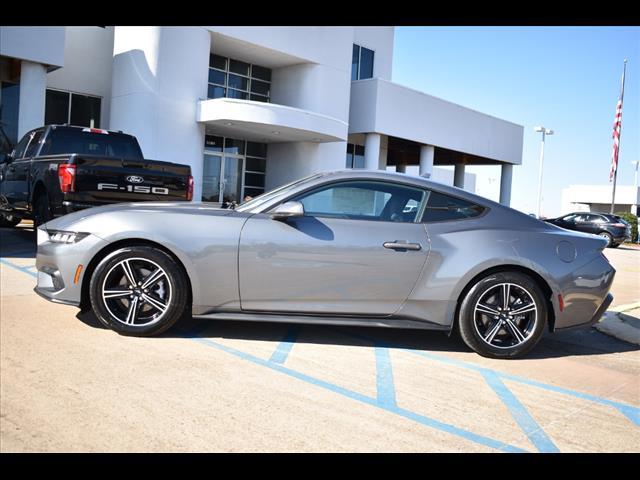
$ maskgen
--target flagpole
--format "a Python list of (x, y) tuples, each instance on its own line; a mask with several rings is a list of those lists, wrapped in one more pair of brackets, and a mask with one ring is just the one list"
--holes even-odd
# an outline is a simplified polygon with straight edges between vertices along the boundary
[[(611, 207), (610, 208), (610, 214), (614, 214), (615, 198), (616, 187), (617, 175), (617, 158), (616, 160), (616, 164), (614, 172)], [(622, 78), (621, 95), (621, 108), (623, 104), (624, 90), (627, 59), (624, 59), (623, 74)], [(618, 149), (617, 156), (619, 156), (620, 145), (621, 139), (621, 122), (619, 126), (618, 139)]]

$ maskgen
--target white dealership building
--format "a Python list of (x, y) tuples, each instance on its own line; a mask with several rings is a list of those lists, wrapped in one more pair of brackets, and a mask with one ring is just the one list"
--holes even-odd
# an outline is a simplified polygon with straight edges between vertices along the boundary
[(454, 166), (453, 184), (464, 188), (466, 165), (501, 165), (500, 202), (509, 204), (513, 166), (522, 162), (523, 127), (392, 82), (394, 27), (0, 27), (1, 119), (12, 142), (29, 130), (47, 123), (68, 123), (123, 131), (136, 135), (147, 158), (190, 164), (196, 187), (194, 198), (215, 201), (241, 199), (317, 171), (349, 168), (390, 169), (430, 174), (435, 165)]

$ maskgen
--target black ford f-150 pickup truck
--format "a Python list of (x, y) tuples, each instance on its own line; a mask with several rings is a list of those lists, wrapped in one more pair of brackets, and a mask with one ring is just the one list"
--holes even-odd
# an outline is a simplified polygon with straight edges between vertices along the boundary
[(0, 168), (0, 227), (16, 226), (23, 218), (33, 219), (36, 227), (55, 217), (77, 210), (110, 203), (148, 201), (191, 201), (193, 193), (193, 180), (189, 166), (174, 163), (144, 159), (136, 137), (124, 133), (99, 129), (61, 125), (47, 125), (26, 133), (10, 154), (1, 159)]

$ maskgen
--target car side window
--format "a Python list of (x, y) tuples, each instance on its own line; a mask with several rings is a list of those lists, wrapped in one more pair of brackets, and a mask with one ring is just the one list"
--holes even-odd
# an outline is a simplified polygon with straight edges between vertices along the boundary
[(39, 144), (43, 131), (38, 129), (33, 135), (31, 141), (28, 146), (25, 152), (24, 156), (27, 158), (34, 156), (37, 151)]
[(424, 213), (422, 217), (422, 222), (435, 222), (462, 219), (470, 218), (478, 216), (484, 212), (485, 208), (472, 202), (433, 191), (430, 191)]
[(16, 160), (23, 158), (25, 151), (26, 148), (33, 134), (34, 133), (27, 133), (16, 146), (14, 150), (13, 157)]
[(426, 193), (424, 190), (392, 183), (371, 181), (347, 181), (324, 186), (305, 193), (289, 200), (302, 202), (307, 216), (342, 218), (361, 220), (388, 221), (410, 223), (415, 222)]

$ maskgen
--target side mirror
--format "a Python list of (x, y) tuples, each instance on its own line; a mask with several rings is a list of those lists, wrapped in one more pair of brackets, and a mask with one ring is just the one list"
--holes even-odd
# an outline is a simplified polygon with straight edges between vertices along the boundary
[(290, 201), (284, 203), (280, 205), (270, 212), (271, 218), (275, 220), (281, 220), (286, 219), (292, 217), (299, 217), (304, 216), (304, 207), (302, 203), (297, 201)]
[(12, 160), (11, 154), (9, 153), (0, 153), (0, 164), (3, 163), (10, 163)]

